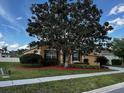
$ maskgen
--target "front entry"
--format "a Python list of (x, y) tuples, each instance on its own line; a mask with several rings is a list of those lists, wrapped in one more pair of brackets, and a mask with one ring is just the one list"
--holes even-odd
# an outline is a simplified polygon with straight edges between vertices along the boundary
[(80, 60), (80, 55), (78, 50), (73, 50), (72, 55), (72, 60), (75, 64), (75, 62), (79, 62)]

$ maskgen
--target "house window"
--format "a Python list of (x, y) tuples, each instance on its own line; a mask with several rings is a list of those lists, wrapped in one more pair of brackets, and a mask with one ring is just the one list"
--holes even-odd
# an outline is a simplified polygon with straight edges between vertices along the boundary
[(74, 50), (72, 56), (72, 61), (79, 61), (80, 59), (79, 55), (80, 57), (79, 52), (78, 50)]
[(48, 61), (52, 60), (53, 59), (57, 59), (57, 54), (56, 50), (45, 50), (45, 60)]

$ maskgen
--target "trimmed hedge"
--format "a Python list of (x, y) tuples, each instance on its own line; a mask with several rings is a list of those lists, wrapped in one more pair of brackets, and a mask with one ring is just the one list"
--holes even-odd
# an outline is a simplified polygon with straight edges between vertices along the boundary
[(91, 65), (79, 64), (69, 64), (68, 67), (76, 68), (89, 69), (99, 69), (99, 66), (95, 65)]
[(121, 65), (122, 64), (122, 60), (118, 59), (112, 59), (112, 65)]
[(23, 64), (27, 66), (34, 66), (41, 65), (42, 60), (43, 62), (42, 56), (41, 56), (37, 54), (24, 54), (26, 55), (22, 55), (20, 58), (20, 63)]

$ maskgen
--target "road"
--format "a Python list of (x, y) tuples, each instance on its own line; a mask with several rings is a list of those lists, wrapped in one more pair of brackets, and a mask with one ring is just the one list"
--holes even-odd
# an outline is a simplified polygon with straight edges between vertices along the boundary
[(110, 92), (107, 93), (124, 93), (124, 87), (122, 88), (121, 88), (114, 90)]

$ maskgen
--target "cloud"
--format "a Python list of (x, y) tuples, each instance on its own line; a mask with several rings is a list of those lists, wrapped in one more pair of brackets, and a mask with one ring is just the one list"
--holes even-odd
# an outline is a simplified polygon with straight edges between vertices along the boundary
[(28, 49), (28, 45), (26, 44), (20, 47), (18, 48), (21, 49)]
[(4, 37), (3, 36), (1, 32), (0, 35), (0, 39)]
[(116, 6), (115, 6), (110, 10), (109, 15), (115, 15), (119, 13), (123, 13), (124, 11), (124, 4), (120, 4)]
[(8, 46), (8, 50), (12, 50), (23, 49), (28, 49), (28, 45), (26, 44), (22, 46), (21, 46), (17, 43), (13, 44), (12, 44)]
[(3, 18), (11, 23), (14, 23), (14, 21), (11, 15), (8, 14), (4, 8), (0, 5), (0, 16), (3, 17)]
[(24, 18), (21, 17), (17, 17), (16, 20), (22, 20)]
[(5, 43), (5, 41), (0, 41), (0, 46), (4, 45)]
[(19, 47), (19, 44), (18, 43), (8, 44), (8, 43), (4, 41), (0, 41), (0, 50), (3, 46), (7, 46), (8, 50), (12, 50), (23, 49), (28, 49), (27, 46), (29, 45), (26, 45)]
[(110, 34), (116, 31), (117, 30), (118, 30), (124, 27), (124, 17), (119, 17), (110, 21), (107, 21), (115, 28), (111, 31), (108, 31), (108, 34)]
[(8, 46), (8, 44), (4, 41), (0, 41), (0, 48), (2, 48), (4, 46)]
[(114, 32), (116, 30), (111, 30), (113, 31), (108, 31), (108, 34), (110, 34)]
[(122, 18), (119, 17), (113, 20), (109, 21), (109, 23), (115, 26), (120, 26), (124, 25), (124, 17)]
[(0, 6), (0, 16), (6, 15), (6, 13), (4, 9)]
[(21, 20), (23, 18), (21, 17), (17, 17), (16, 19), (10, 14), (9, 13), (5, 8), (0, 5), (0, 17), (1, 17), (5, 20), (9, 22), (11, 25), (12, 23), (12, 27), (13, 25), (16, 29), (17, 30), (21, 32), (22, 30), (26, 30), (25, 29), (17, 20)]
[(18, 31), (19, 31), (17, 28), (11, 25), (1, 24), (1, 26), (6, 27), (13, 30)]
[(16, 49), (20, 46), (18, 45), (20, 44), (16, 43), (8, 46), (10, 47), (8, 48), (12, 49)]

